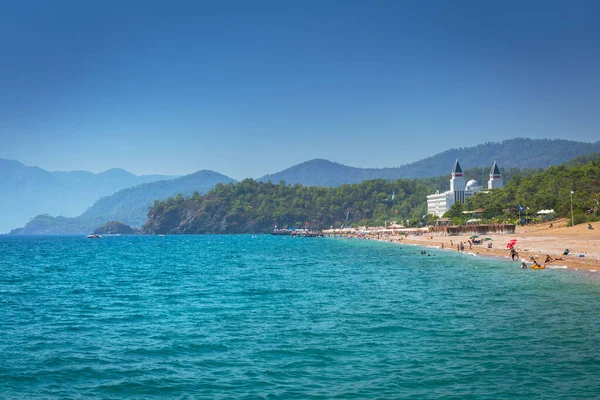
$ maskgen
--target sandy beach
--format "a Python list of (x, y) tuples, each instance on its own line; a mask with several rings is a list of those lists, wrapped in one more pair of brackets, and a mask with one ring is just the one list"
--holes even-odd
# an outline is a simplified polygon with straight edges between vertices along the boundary
[[(517, 240), (515, 247), (519, 255), (518, 262), (525, 261), (531, 266), (531, 255), (539, 264), (543, 265), (547, 254), (557, 260), (546, 265), (550, 268), (566, 267), (570, 269), (581, 270), (600, 271), (600, 223), (593, 223), (594, 230), (589, 230), (587, 224), (582, 224), (567, 228), (567, 219), (553, 221), (551, 229), (548, 223), (518, 227), (515, 234), (498, 234), (480, 235), (478, 239), (491, 238), (492, 240), (469, 246), (468, 240), (471, 234), (448, 236), (436, 234), (431, 235), (426, 232), (421, 235), (408, 234), (407, 236), (394, 235), (378, 236), (373, 235), (370, 237), (380, 240), (431, 246), (457, 251), (457, 246), (463, 241), (465, 253), (472, 253), (484, 256), (492, 256), (510, 260), (510, 250), (505, 247), (511, 238)], [(569, 255), (561, 255), (568, 247)], [(488, 248), (488, 242), (492, 242), (492, 247)]]
[[(487, 247), (487, 241), (469, 246), (469, 234), (453, 236), (409, 235), (401, 240), (402, 242), (418, 244), (428, 246), (437, 246), (455, 250), (462, 240), (464, 244), (465, 251), (481, 255), (494, 256), (510, 259), (510, 250), (506, 248), (506, 244), (512, 239), (518, 239), (515, 248), (518, 253), (520, 261), (527, 261), (529, 266), (532, 255), (538, 263), (543, 265), (547, 254), (556, 259), (547, 266), (565, 266), (571, 269), (600, 270), (600, 223), (592, 224), (593, 230), (588, 229), (587, 224), (583, 224), (568, 228), (566, 219), (552, 222), (554, 227), (550, 228), (548, 223), (518, 227), (515, 234), (500, 234), (482, 235), (477, 239), (491, 238), (492, 248)], [(568, 247), (569, 255), (561, 255)], [(390, 241), (393, 238), (385, 238)]]

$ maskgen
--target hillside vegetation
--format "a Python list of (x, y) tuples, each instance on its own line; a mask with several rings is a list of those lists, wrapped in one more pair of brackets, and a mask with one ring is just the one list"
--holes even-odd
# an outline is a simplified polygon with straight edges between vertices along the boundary
[[(236, 184), (218, 185), (204, 196), (198, 194), (188, 198), (178, 196), (162, 202), (156, 202), (149, 214), (149, 218), (142, 229), (144, 233), (251, 233), (270, 232), (276, 225), (281, 227), (304, 226), (309, 222), (309, 226), (315, 228), (327, 228), (344, 224), (347, 216), (349, 224), (382, 224), (386, 221), (421, 220), (426, 211), (426, 196), (437, 190), (448, 190), (450, 174), (439, 177), (423, 179), (371, 180), (357, 184), (328, 187), (289, 185), (282, 181), (278, 184), (259, 182), (249, 179)], [(467, 178), (487, 182), (488, 168), (476, 168), (464, 171)], [(507, 179), (521, 171), (514, 169), (504, 173)], [(535, 173), (526, 170), (525, 174)]]
[(523, 208), (522, 214), (533, 214), (542, 209), (554, 209), (557, 217), (571, 217), (571, 191), (575, 192), (572, 196), (575, 223), (580, 223), (588, 220), (594, 222), (599, 215), (598, 206), (600, 198), (600, 159), (597, 155), (594, 160), (581, 164), (582, 158), (578, 158), (564, 165), (551, 167), (544, 171), (523, 176), (517, 175), (510, 180), (504, 188), (495, 190), (488, 194), (480, 193), (468, 200), (464, 207), (458, 205), (449, 211), (448, 216), (456, 218), (460, 216), (462, 209), (472, 210), (485, 207), (484, 218), (491, 218), (504, 219), (513, 217), (518, 214), (519, 206)]
[(321, 228), (343, 223), (348, 212), (350, 221), (359, 222), (363, 219), (371, 219), (379, 217), (389, 217), (392, 206), (383, 202), (391, 199), (391, 195), (394, 191), (400, 200), (394, 206), (400, 217), (410, 217), (414, 214), (422, 212), (422, 198), (433, 188), (422, 181), (410, 180), (387, 181), (383, 180), (372, 180), (352, 185), (345, 185), (335, 188), (295, 185), (263, 183), (248, 179), (236, 184), (218, 185), (204, 196), (196, 195), (186, 199), (181, 195), (156, 204), (150, 212), (148, 220), (142, 229), (142, 233), (261, 233), (270, 232), (275, 226), (284, 227), (304, 227), (308, 221), (308, 226)]
[[(279, 184), (259, 182), (249, 179), (236, 184), (219, 185), (205, 195), (195, 194), (187, 199), (180, 195), (162, 202), (156, 202), (142, 231), (149, 234), (186, 233), (262, 233), (271, 231), (275, 227), (307, 226), (314, 228), (338, 227), (347, 222), (351, 224), (378, 225), (394, 220), (404, 222), (408, 219), (411, 225), (433, 220), (431, 216), (426, 215), (426, 196), (436, 190), (447, 190), (449, 175), (440, 178), (384, 180), (380, 179), (336, 187), (325, 187)], [(600, 189), (600, 159), (578, 166), (565, 166), (551, 167), (545, 171), (527, 170), (520, 173), (514, 170), (504, 176), (509, 181), (506, 188), (474, 196), (465, 207), (473, 209), (481, 206), (486, 208), (486, 215), (502, 217), (504, 208), (515, 209), (520, 204), (524, 204), (535, 210), (554, 208), (557, 216), (566, 216), (570, 208), (568, 201), (570, 190), (576, 191), (573, 198), (575, 214), (580, 215), (596, 206)], [(485, 186), (489, 170), (478, 168), (464, 173), (467, 179), (476, 179)], [(462, 207), (458, 206), (450, 210), (458, 217), (462, 217)], [(392, 202), (392, 192), (396, 196)]]

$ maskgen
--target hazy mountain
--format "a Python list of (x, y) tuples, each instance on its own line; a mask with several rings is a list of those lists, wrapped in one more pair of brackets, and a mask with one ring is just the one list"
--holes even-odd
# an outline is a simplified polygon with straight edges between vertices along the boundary
[(196, 191), (202, 194), (213, 188), (218, 183), (226, 183), (235, 182), (235, 180), (217, 172), (207, 170), (203, 170), (175, 179), (148, 183), (122, 190), (109, 196), (101, 198), (91, 207), (83, 213), (81, 217), (90, 217), (105, 216), (118, 221), (123, 222), (134, 227), (141, 227), (147, 218), (148, 208), (153, 205), (154, 200), (162, 200), (178, 194), (185, 196), (190, 196)]
[(81, 216), (68, 218), (62, 216), (54, 217), (47, 215), (39, 215), (29, 222), (24, 228), (17, 229), (10, 232), (16, 234), (79, 234), (90, 233), (100, 226), (110, 221), (119, 221), (134, 227), (141, 227), (146, 220), (149, 208), (153, 205), (155, 200), (163, 200), (178, 194), (189, 196), (196, 191), (202, 194), (213, 188), (218, 183), (236, 182), (233, 179), (213, 171), (202, 170), (192, 174), (175, 179), (152, 182), (121, 190), (109, 196), (104, 197), (96, 201), (93, 206), (84, 212)]
[(369, 180), (378, 178), (393, 179), (400, 177), (399, 173), (397, 168), (384, 168), (380, 169), (370, 168), (360, 168), (348, 166), (323, 159), (313, 159), (291, 167), (276, 173), (262, 177), (257, 181), (264, 182), (270, 181), (276, 183), (282, 180), (290, 184), (295, 184), (297, 183), (308, 186), (339, 186), (343, 184), (359, 183), (365, 180)]
[(144, 183), (165, 179), (172, 179), (172, 176), (154, 175), (138, 176), (121, 169), (113, 169), (97, 174), (86, 171), (56, 172), (50, 172), (38, 167), (26, 166), (19, 162), (12, 160), (0, 159), (0, 208), (5, 211), (0, 215), (0, 233), (25, 224), (34, 216), (43, 213), (55, 215), (74, 216), (80, 214), (94, 203), (98, 198), (108, 195), (125, 188)]
[(280, 172), (262, 177), (259, 181), (271, 181), (276, 183), (283, 179), (286, 183), (295, 184), (322, 186), (337, 186), (347, 183), (357, 183), (364, 180), (380, 178), (387, 179), (430, 177), (445, 175), (450, 172), (457, 156), (463, 168), (484, 167), (491, 167), (495, 158), (501, 168), (546, 168), (551, 165), (558, 165), (579, 156), (600, 151), (600, 142), (590, 143), (565, 140), (535, 139), (516, 138), (503, 141), (499, 143), (491, 142), (471, 147), (452, 149), (410, 164), (392, 168), (357, 168), (321, 159), (311, 160), (291, 167)]

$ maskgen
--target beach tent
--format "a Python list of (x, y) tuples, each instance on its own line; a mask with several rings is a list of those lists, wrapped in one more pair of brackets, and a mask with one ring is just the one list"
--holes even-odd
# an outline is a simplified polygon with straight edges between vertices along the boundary
[(554, 217), (554, 210), (552, 209), (545, 209), (537, 212), (537, 215), (541, 217), (545, 220), (548, 221), (553, 219)]
[(554, 214), (554, 210), (552, 209), (544, 209), (546, 210), (541, 210), (536, 213), (539, 215), (543, 215)]

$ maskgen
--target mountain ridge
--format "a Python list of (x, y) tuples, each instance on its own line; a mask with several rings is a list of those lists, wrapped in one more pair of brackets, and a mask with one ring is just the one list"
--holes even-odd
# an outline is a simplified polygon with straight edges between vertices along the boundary
[(0, 234), (18, 226), (22, 226), (33, 217), (40, 214), (75, 216), (83, 212), (99, 198), (113, 193), (122, 189), (143, 183), (174, 178), (166, 175), (136, 175), (122, 169), (111, 169), (97, 174), (87, 171), (48, 171), (36, 166), (28, 166), (18, 161), (0, 158), (0, 207), (4, 210), (11, 210), (11, 213), (5, 213), (0, 220)]
[(300, 184), (308, 186), (339, 186), (343, 184), (359, 183), (364, 180), (378, 179), (421, 178), (440, 176), (449, 173), (456, 158), (460, 159), (462, 165), (468, 168), (481, 167), (492, 167), (494, 160), (498, 160), (499, 166), (509, 168), (545, 168), (567, 162), (575, 157), (600, 151), (600, 141), (590, 143), (558, 139), (542, 139), (515, 138), (497, 142), (487, 142), (479, 145), (468, 147), (453, 148), (415, 162), (395, 167), (373, 168), (363, 168), (345, 165), (337, 162), (319, 158), (306, 161), (295, 165), (273, 174), (268, 174), (256, 180), (263, 182), (271, 181), (276, 183), (282, 180), (289, 184)]
[(135, 227), (141, 227), (147, 218), (148, 209), (152, 206), (155, 200), (162, 200), (180, 194), (188, 196), (196, 192), (202, 194), (213, 188), (218, 183), (236, 182), (233, 179), (217, 172), (208, 170), (201, 170), (185, 176), (170, 180), (164, 180), (142, 184), (121, 190), (108, 196), (98, 199), (93, 205), (80, 215), (75, 217), (68, 217), (60, 216), (54, 217), (47, 214), (38, 215), (21, 228), (14, 229), (9, 233), (14, 234), (84, 234), (93, 232), (100, 226), (112, 221), (117, 221)]
[[(127, 192), (133, 196), (128, 200), (122, 193), (119, 201), (104, 199), (122, 190), (131, 188), (146, 183), (169, 180), (169, 176), (157, 175), (137, 176), (120, 168), (112, 168), (97, 174), (86, 171), (64, 171), (50, 172), (38, 167), (29, 167), (17, 161), (0, 158), (0, 206), (15, 211), (4, 215), (0, 221), (0, 232), (25, 225), (34, 215), (76, 217), (96, 219), (108, 213), (115, 219), (137, 226), (141, 225), (143, 216), (138, 208), (132, 215), (126, 215), (126, 209), (132, 211), (136, 196), (135, 191)], [(261, 182), (271, 181), (276, 183), (282, 180), (291, 185), (298, 183), (307, 186), (337, 186), (375, 179), (424, 178), (448, 175), (457, 156), (465, 168), (490, 168), (496, 159), (501, 168), (545, 168), (565, 162), (576, 157), (600, 152), (600, 141), (591, 143), (559, 139), (542, 139), (515, 138), (497, 142), (488, 142), (475, 146), (453, 148), (418, 161), (397, 167), (375, 168), (363, 168), (350, 166), (320, 158), (309, 160), (272, 174), (256, 179)], [(160, 191), (155, 194), (156, 201), (174, 195), (179, 191), (170, 192)], [(185, 186), (182, 194), (191, 195), (190, 187)], [(104, 207), (104, 213), (93, 211)], [(143, 197), (142, 202), (146, 203), (149, 198)], [(114, 206), (107, 205), (112, 201)], [(124, 210), (116, 211), (120, 207)]]

